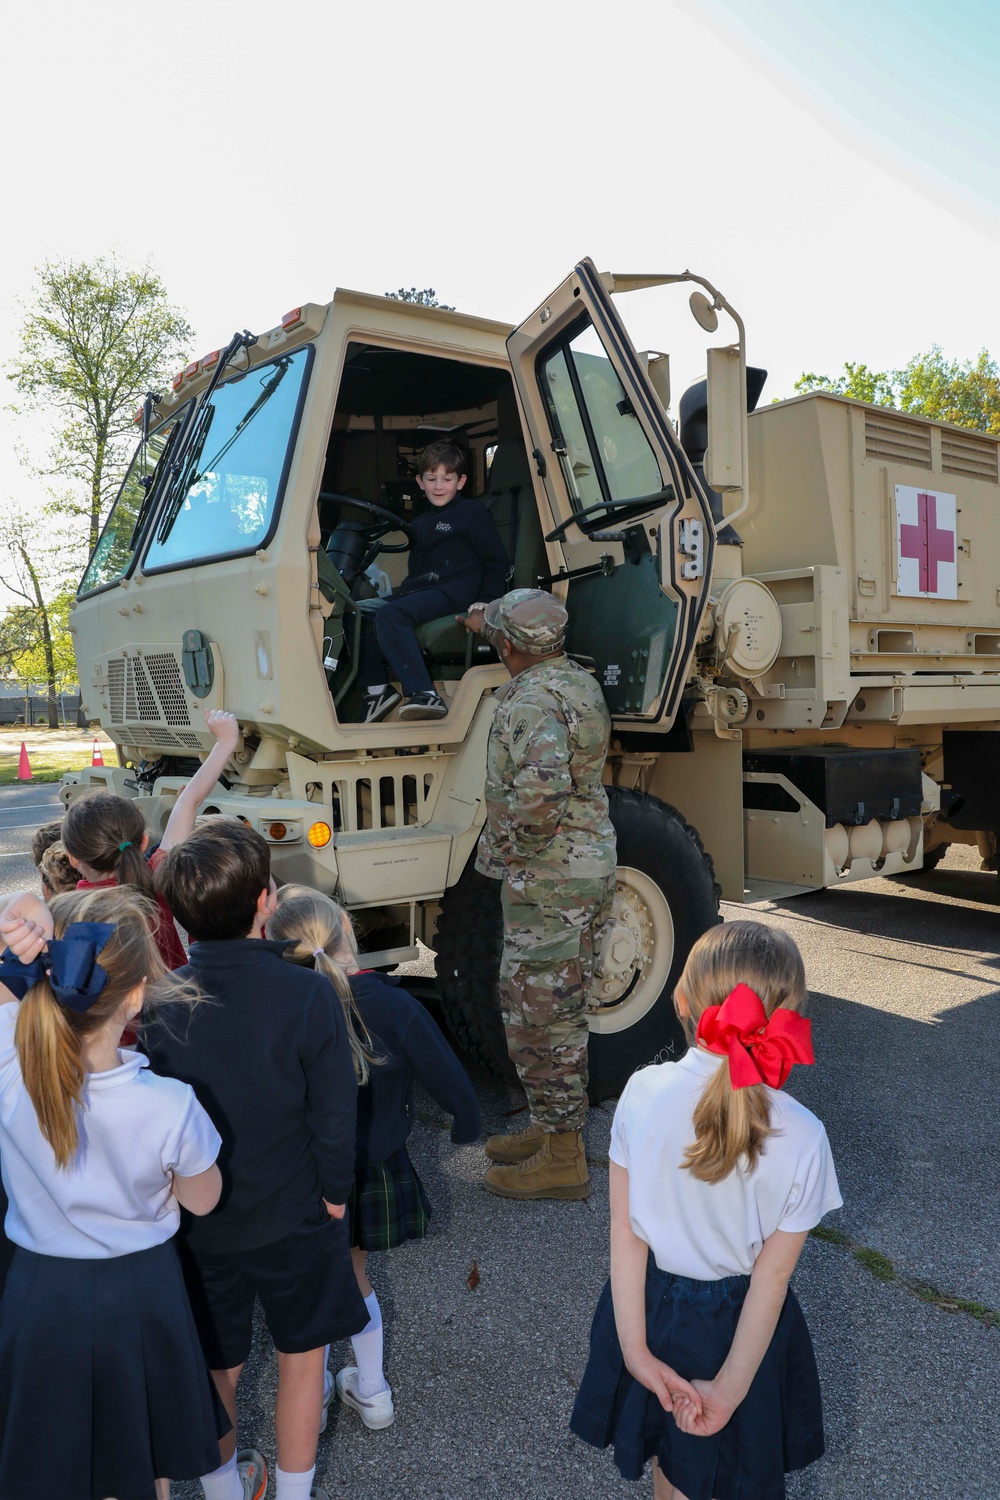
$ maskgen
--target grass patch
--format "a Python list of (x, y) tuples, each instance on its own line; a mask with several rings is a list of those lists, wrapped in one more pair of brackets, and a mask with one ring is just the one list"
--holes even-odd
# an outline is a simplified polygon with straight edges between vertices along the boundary
[(855, 1259), (876, 1279), (887, 1282), (896, 1280), (896, 1269), (891, 1260), (881, 1252), (863, 1246), (852, 1251)]
[(976, 1300), (950, 1296), (932, 1285), (908, 1276), (899, 1270), (891, 1259), (880, 1251), (859, 1244), (842, 1231), (819, 1224), (810, 1233), (811, 1237), (847, 1251), (863, 1269), (879, 1281), (897, 1284), (920, 1300), (943, 1311), (970, 1316), (988, 1329), (1000, 1328), (1000, 1312)]
[[(0, 752), (0, 786), (19, 785), (27, 787), (34, 783), (57, 783), (66, 772), (82, 770), (90, 766), (89, 758), (79, 750), (72, 751), (64, 749), (58, 743), (33, 749), (29, 752), (32, 772), (32, 782), (19, 782), (18, 771), (20, 741), (12, 755), (5, 750)], [(113, 746), (103, 744), (101, 748), (105, 766), (114, 767), (118, 764)]]

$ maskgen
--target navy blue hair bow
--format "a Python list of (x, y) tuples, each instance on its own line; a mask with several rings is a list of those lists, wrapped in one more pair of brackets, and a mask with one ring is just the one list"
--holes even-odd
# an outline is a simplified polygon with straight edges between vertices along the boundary
[(0, 957), (0, 981), (20, 1000), (29, 989), (47, 975), (54, 993), (61, 1003), (81, 1013), (90, 1009), (106, 986), (108, 979), (107, 971), (98, 964), (97, 957), (115, 932), (114, 924), (98, 922), (79, 922), (70, 924), (62, 938), (50, 940), (46, 950), (29, 963), (23, 963), (6, 949)]

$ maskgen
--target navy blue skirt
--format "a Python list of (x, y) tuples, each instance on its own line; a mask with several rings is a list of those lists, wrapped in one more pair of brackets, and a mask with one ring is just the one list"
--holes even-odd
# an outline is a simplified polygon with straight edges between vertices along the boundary
[[(647, 1462), (655, 1456), (667, 1479), (689, 1500), (785, 1500), (784, 1474), (804, 1467), (824, 1454), (820, 1387), (810, 1336), (797, 1300), (789, 1290), (774, 1335), (748, 1393), (726, 1426), (711, 1438), (683, 1434), (655, 1396), (635, 1380), (625, 1367), (617, 1335), (609, 1280), (601, 1294), (592, 1325), (590, 1355), (571, 1418), (573, 1433), (600, 1449), (613, 1444), (615, 1462), (625, 1480), (640, 1480)], [(651, 1352), (687, 1379), (714, 1379), (729, 1352), (750, 1279), (741, 1275), (709, 1282), (678, 1277), (659, 1270), (650, 1256), (646, 1284), (647, 1343)]]
[(50, 1257), (16, 1248), (0, 1310), (0, 1495), (5, 1500), (155, 1500), (155, 1478), (192, 1479), (212, 1471), (220, 1462), (218, 1439), (230, 1426), (209, 1375), (193, 1321), (173, 1243), (114, 1258), (96, 1260)]

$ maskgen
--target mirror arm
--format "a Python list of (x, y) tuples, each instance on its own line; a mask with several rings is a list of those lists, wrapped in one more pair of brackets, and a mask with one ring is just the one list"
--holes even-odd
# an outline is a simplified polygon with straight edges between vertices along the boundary
[(749, 463), (747, 414), (745, 409), (746, 373), (746, 343), (744, 323), (740, 315), (709, 280), (687, 269), (679, 273), (649, 274), (631, 274), (605, 273), (603, 279), (609, 293), (620, 293), (685, 282), (693, 282), (705, 289), (712, 297), (715, 308), (727, 312), (734, 322), (738, 331), (739, 372), (743, 402), (741, 409), (741, 432), (742, 480), (740, 504), (732, 511), (713, 524), (716, 534), (731, 524), (747, 510), (749, 503)]

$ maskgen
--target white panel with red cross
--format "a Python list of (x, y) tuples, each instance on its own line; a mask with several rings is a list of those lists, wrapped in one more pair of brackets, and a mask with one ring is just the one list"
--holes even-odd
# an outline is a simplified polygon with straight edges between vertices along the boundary
[(896, 595), (901, 596), (948, 599), (958, 599), (957, 559), (957, 514), (955, 494), (902, 485), (895, 485), (896, 524)]

